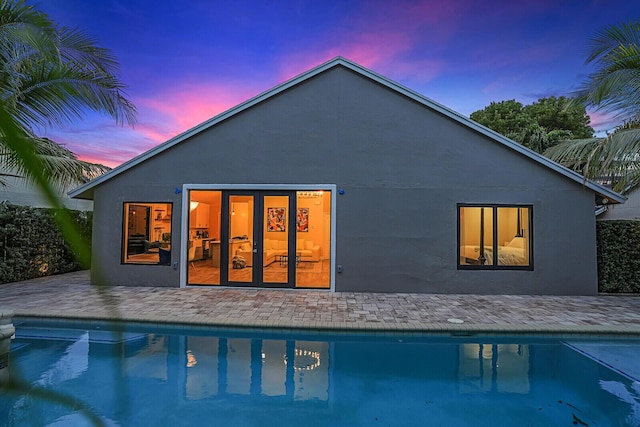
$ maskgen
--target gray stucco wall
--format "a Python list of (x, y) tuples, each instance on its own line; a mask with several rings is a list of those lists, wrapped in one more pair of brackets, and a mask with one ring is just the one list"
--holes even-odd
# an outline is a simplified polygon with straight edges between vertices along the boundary
[[(173, 202), (172, 236), (174, 248), (180, 245), (181, 196), (173, 191), (184, 183), (301, 184), (334, 183), (346, 193), (336, 198), (336, 260), (345, 270), (336, 276), (336, 291), (371, 291), (497, 294), (595, 294), (597, 289), (594, 202), (593, 191), (448, 118), (344, 68), (335, 67), (194, 136), (98, 186), (94, 194), (94, 267), (103, 266), (101, 278), (95, 282), (125, 285), (179, 286), (179, 272), (171, 267), (120, 265), (123, 202)], [(533, 204), (534, 271), (466, 271), (457, 269), (457, 203)], [(178, 251), (172, 252), (173, 261), (179, 261)]]

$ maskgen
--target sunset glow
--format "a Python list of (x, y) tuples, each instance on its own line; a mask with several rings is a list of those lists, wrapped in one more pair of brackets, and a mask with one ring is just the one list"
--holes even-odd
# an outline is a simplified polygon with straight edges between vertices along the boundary
[[(544, 96), (570, 95), (592, 69), (584, 64), (589, 38), (603, 26), (630, 19), (638, 14), (636, 2), (625, 0), (568, 0), (564, 2), (537, 0), (502, 2), (491, 0), (436, 1), (432, 0), (390, 1), (366, 0), (313, 2), (304, 0), (269, 2), (237, 0), (233, 2), (146, 0), (133, 1), (107, 0), (29, 0), (32, 4), (62, 26), (78, 27), (95, 37), (100, 46), (110, 49), (121, 62), (120, 78), (127, 86), (127, 95), (138, 108), (138, 122), (133, 128), (119, 126), (107, 117), (90, 114), (82, 121), (63, 128), (47, 129), (43, 135), (63, 144), (84, 160), (116, 166), (234, 106), (336, 56), (343, 56), (467, 116), (494, 101), (514, 99), (526, 105)], [(592, 126), (599, 132), (613, 129), (617, 123), (601, 113), (592, 114)]]

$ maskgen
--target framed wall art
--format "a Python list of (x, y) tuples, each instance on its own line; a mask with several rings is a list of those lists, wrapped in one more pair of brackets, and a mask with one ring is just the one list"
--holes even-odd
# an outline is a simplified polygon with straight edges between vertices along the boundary
[(298, 208), (297, 211), (296, 223), (298, 232), (309, 232), (309, 208)]
[(286, 232), (286, 208), (282, 207), (268, 207), (267, 210), (267, 232)]

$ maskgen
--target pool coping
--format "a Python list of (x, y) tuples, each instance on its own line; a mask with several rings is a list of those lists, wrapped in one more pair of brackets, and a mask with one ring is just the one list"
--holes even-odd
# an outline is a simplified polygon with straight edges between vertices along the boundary
[(273, 330), (284, 330), (306, 332), (336, 332), (382, 334), (444, 334), (461, 336), (484, 335), (499, 335), (522, 334), (541, 336), (575, 335), (640, 339), (640, 326), (632, 325), (567, 325), (551, 324), (519, 325), (467, 323), (430, 323), (418, 322), (406, 324), (397, 324), (378, 322), (347, 322), (307, 321), (301, 322), (277, 320), (260, 321), (259, 319), (242, 319), (212, 320), (202, 316), (198, 318), (165, 318), (146, 315), (140, 316), (129, 315), (120, 317), (78, 314), (61, 314), (57, 312), (42, 310), (37, 312), (16, 310), (13, 318), (43, 319), (64, 321), (97, 322), (134, 322), (140, 324), (187, 326), (205, 326), (215, 328), (227, 328)]

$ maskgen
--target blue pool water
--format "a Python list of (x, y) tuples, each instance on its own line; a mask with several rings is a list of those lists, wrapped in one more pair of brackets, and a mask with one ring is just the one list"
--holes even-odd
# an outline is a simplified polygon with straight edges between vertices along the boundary
[[(634, 362), (640, 354), (640, 343), (631, 340), (609, 341), (508, 336), (384, 336), (348, 334), (330, 335), (203, 328), (169, 327), (130, 324), (117, 333), (105, 323), (51, 323), (27, 320), (18, 323), (8, 365), (0, 375), (0, 381), (15, 379), (85, 403), (105, 425), (114, 426), (472, 426), (640, 426), (640, 384)], [(0, 396), (0, 426), (49, 426), (90, 425), (86, 417), (76, 408), (31, 395), (9, 394), (4, 389)]]

